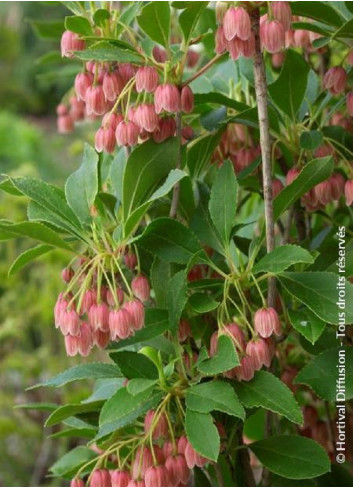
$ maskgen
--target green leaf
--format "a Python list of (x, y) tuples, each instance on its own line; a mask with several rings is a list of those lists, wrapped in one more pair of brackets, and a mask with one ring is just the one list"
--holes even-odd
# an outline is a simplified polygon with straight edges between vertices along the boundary
[(350, 20), (343, 24), (336, 32), (333, 37), (335, 39), (353, 39), (353, 19), (350, 19)]
[(300, 371), (295, 380), (295, 383), (307, 385), (321, 398), (328, 401), (336, 401), (336, 392), (337, 382), (340, 381), (340, 385), (343, 386), (343, 373), (339, 371), (339, 366), (345, 366), (345, 397), (343, 398), (341, 393), (339, 400), (337, 397), (337, 402), (352, 399), (353, 397), (353, 347), (343, 346), (339, 346), (325, 351), (318, 355)]
[(30, 388), (31, 389), (42, 387), (59, 387), (78, 380), (91, 379), (117, 378), (122, 376), (122, 375), (117, 365), (96, 362), (94, 363), (84, 364), (75, 366), (59, 374), (44, 382), (37, 384)]
[(307, 164), (305, 166), (297, 177), (290, 185), (285, 187), (274, 200), (274, 216), (276, 220), (297, 200), (317, 184), (329, 178), (333, 170), (333, 162), (332, 157), (326, 157), (313, 160)]
[(212, 155), (219, 143), (222, 135), (224, 131), (224, 128), (222, 128), (214, 134), (206, 136), (196, 141), (191, 145), (189, 146), (187, 156), (187, 164), (192, 178), (200, 176), (208, 166)]
[(214, 300), (212, 297), (203, 293), (197, 293), (190, 296), (189, 301), (190, 306), (191, 306), (194, 311), (200, 314), (205, 314), (203, 313), (209, 312), (215, 309), (219, 306), (219, 302)]
[(152, 379), (158, 379), (158, 373), (157, 369), (153, 363), (145, 356), (141, 354), (135, 352), (125, 351), (120, 352), (114, 352), (109, 354), (112, 359), (119, 367), (124, 376), (129, 379), (137, 378)]
[(215, 181), (212, 187), (209, 204), (209, 210), (212, 220), (224, 243), (228, 243), (230, 235), (235, 219), (237, 204), (237, 189), (238, 187), (232, 163), (228, 159), (218, 171)]
[(280, 74), (276, 81), (269, 86), (268, 89), (272, 99), (279, 109), (294, 120), (297, 113), (303, 101), (306, 90), (309, 71), (310, 69), (304, 58), (298, 53), (292, 50), (288, 50), (286, 56), (285, 61)]
[(95, 387), (91, 395), (82, 402), (87, 403), (97, 401), (104, 401), (110, 398), (118, 390), (123, 387), (124, 387), (124, 383), (125, 379), (123, 378), (117, 379), (98, 379), (96, 383), (95, 382)]
[(69, 404), (62, 406), (54, 411), (48, 418), (46, 421), (45, 426), (46, 427), (52, 426), (60, 423), (69, 417), (89, 413), (99, 413), (102, 406), (102, 402), (96, 400), (96, 402), (76, 404)]
[(220, 437), (217, 428), (214, 423), (212, 416), (209, 414), (203, 414), (187, 409), (186, 412), (185, 425), (187, 437), (189, 441), (195, 450), (197, 452), (204, 457), (213, 461), (217, 461), (220, 449)]
[(168, 330), (169, 326), (168, 317), (168, 313), (166, 310), (154, 308), (145, 308), (145, 323), (144, 327), (140, 330), (135, 332), (134, 336), (131, 337), (125, 340), (121, 340), (116, 343), (112, 343), (111, 348), (117, 351), (124, 348), (128, 346), (135, 345), (140, 343), (145, 342), (153, 338), (157, 337), (163, 333)]
[(281, 415), (293, 422), (301, 425), (303, 421), (302, 413), (300, 408), (290, 389), (281, 381), (271, 373), (262, 370), (257, 372), (252, 380), (247, 382), (236, 383), (234, 387), (241, 403), (247, 408), (252, 408), (261, 407)]
[(288, 310), (289, 318), (292, 325), (295, 329), (309, 341), (314, 345), (321, 335), (326, 327), (326, 323), (320, 319), (309, 309), (305, 308), (306, 309), (294, 310)]
[(139, 145), (130, 155), (125, 168), (123, 180), (123, 194), (122, 196), (124, 221), (126, 221), (131, 214), (136, 209), (142, 204), (148, 201), (150, 197), (158, 186), (168, 175), (171, 170), (175, 168), (178, 152), (178, 142), (175, 138), (171, 138), (160, 145), (151, 140)]
[(82, 225), (74, 213), (65, 200), (65, 195), (62, 189), (38, 179), (25, 177), (11, 179), (14, 186), (24, 195), (28, 197), (42, 209), (49, 211), (49, 212), (59, 220), (55, 223), (59, 222), (65, 226), (65, 229), (70, 229), (74, 231), (78, 231), (82, 230)]
[(170, 18), (170, 11), (169, 2), (163, 1), (153, 1), (141, 9), (141, 14), (137, 17), (137, 21), (142, 30), (154, 41), (168, 49), (169, 49)]
[(310, 479), (326, 473), (330, 470), (330, 461), (323, 447), (309, 438), (293, 435), (281, 435), (258, 441), (249, 445), (250, 448), (263, 465), (272, 472), (281, 476), (291, 479)]
[(68, 203), (79, 219), (86, 224), (91, 223), (91, 218), (90, 209), (94, 202), (98, 191), (98, 165), (99, 157), (95, 150), (87, 144), (85, 144), (83, 158), (80, 168), (69, 177), (66, 182), (65, 189), (66, 198)]
[(48, 245), (39, 245), (27, 250), (22, 253), (15, 259), (10, 268), (7, 275), (11, 276), (20, 270), (29, 263), (41, 256), (53, 250), (53, 247)]
[(147, 211), (150, 205), (155, 201), (160, 199), (165, 196), (171, 191), (175, 184), (187, 176), (186, 172), (182, 170), (178, 169), (174, 169), (170, 171), (170, 172), (166, 180), (161, 187), (158, 188), (147, 201), (134, 210), (127, 220), (125, 224), (125, 235), (127, 236), (132, 233), (136, 225), (138, 225), (140, 221)]
[(179, 16), (179, 22), (181, 29), (183, 33), (185, 43), (187, 46), (191, 37), (192, 37), (193, 31), (201, 15), (206, 8), (209, 2), (208, 1), (200, 2), (194, 2), (191, 6), (186, 8)]
[(119, 429), (132, 423), (140, 416), (144, 415), (148, 410), (153, 408), (162, 398), (165, 393), (159, 392), (153, 393), (154, 387), (153, 387), (134, 396), (128, 393), (127, 388), (122, 388), (111, 397), (103, 406), (100, 417), (100, 429), (96, 439), (101, 438)]
[[(336, 288), (339, 279), (336, 274), (328, 272), (305, 272), (301, 273), (291, 272), (282, 272), (278, 277), (282, 285), (289, 293), (314, 312), (322, 320), (335, 325), (339, 324), (338, 305), (337, 307), (338, 293)], [(353, 323), (353, 285), (345, 280), (346, 300), (346, 323), (349, 324)]]
[(244, 409), (240, 403), (238, 398), (230, 384), (226, 382), (217, 380), (199, 384), (191, 387), (186, 392), (186, 404), (187, 408), (197, 412), (206, 414), (212, 411), (219, 411), (245, 420), (245, 413)]
[(133, 395), (134, 396), (139, 394), (157, 384), (158, 380), (158, 379), (135, 378), (134, 378), (132, 378), (128, 383), (126, 387), (129, 394)]
[(151, 270), (150, 276), (153, 289), (157, 306), (163, 308), (167, 308), (167, 298), (168, 290), (165, 286), (165, 283), (169, 282), (171, 275), (171, 267), (169, 263), (159, 259), (158, 257), (155, 257)]
[(311, 130), (313, 131), (307, 131), (303, 132), (300, 136), (300, 145), (303, 149), (312, 151), (316, 149), (322, 144), (323, 140), (323, 135), (320, 131), (316, 130)]
[(307, 250), (296, 245), (283, 245), (278, 247), (273, 251), (265, 255), (254, 267), (252, 271), (253, 273), (266, 272), (270, 272), (275, 274), (284, 271), (292, 265), (298, 263), (303, 263), (312, 264), (314, 260), (313, 256)]
[(201, 246), (192, 231), (176, 220), (168, 218), (158, 218), (151, 222), (146, 228), (143, 234), (138, 240), (138, 244), (149, 251), (154, 255), (165, 261), (173, 263), (187, 264), (195, 254), (202, 250)]
[(185, 306), (187, 302), (187, 294), (186, 273), (183, 269), (177, 273), (169, 280), (168, 287), (168, 294), (167, 299), (169, 319), (169, 329), (174, 333), (177, 331), (180, 319)]
[(89, 36), (93, 34), (92, 27), (89, 21), (86, 17), (76, 15), (74, 16), (70, 16), (65, 18), (65, 29), (74, 32), (83, 36)]
[(329, 25), (335, 26), (339, 26), (342, 24), (343, 20), (337, 11), (326, 2), (317, 1), (313, 2), (303, 1), (295, 1), (290, 4), (293, 15), (296, 15), (310, 18)]
[(73, 251), (71, 248), (57, 233), (46, 226), (38, 222), (31, 222), (11, 223), (0, 221), (0, 231), (9, 232), (14, 235), (19, 236), (28, 237), (52, 246), (66, 250)]
[(215, 104), (223, 106), (232, 108), (238, 111), (246, 111), (250, 107), (243, 103), (228, 97), (221, 93), (215, 92), (209, 92), (207, 93), (195, 93), (194, 98), (195, 106), (206, 103), (211, 104)]
[(51, 20), (47, 19), (45, 20), (29, 20), (37, 36), (43, 39), (48, 40), (52, 40), (56, 41), (60, 40), (63, 33), (65, 29), (63, 19), (57, 20)]
[(97, 453), (90, 449), (86, 447), (82, 446), (78, 446), (64, 455), (51, 466), (49, 470), (54, 476), (59, 477), (63, 477), (70, 478), (74, 476), (80, 467), (97, 457)]
[(106, 21), (110, 19), (110, 13), (107, 9), (101, 8), (99, 9), (97, 9), (94, 13), (93, 18), (95, 25), (104, 27), (106, 23)]
[(75, 57), (83, 61), (87, 61), (92, 60), (102, 62), (114, 62), (114, 61), (122, 63), (134, 63), (138, 64), (143, 62), (143, 58), (136, 52), (130, 49), (124, 47), (111, 44), (105, 40), (100, 42), (96, 43), (90, 48), (85, 50), (79, 51), (75, 51)]
[(240, 365), (239, 359), (233, 342), (230, 337), (225, 335), (221, 335), (218, 339), (218, 349), (216, 354), (211, 358), (203, 361), (199, 364), (198, 369), (201, 373), (205, 375), (210, 376), (216, 375), (227, 371), (232, 369), (235, 367)]

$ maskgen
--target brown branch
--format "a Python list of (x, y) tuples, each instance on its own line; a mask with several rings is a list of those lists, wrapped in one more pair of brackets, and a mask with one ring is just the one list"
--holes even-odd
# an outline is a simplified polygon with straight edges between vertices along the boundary
[[(240, 449), (238, 455), (241, 469), (242, 467), (243, 477), (243, 482), (245, 487), (256, 487), (256, 483), (253, 471), (251, 467), (250, 460), (249, 449)], [(238, 445), (244, 445), (243, 437), (242, 433), (243, 425), (240, 425), (237, 431)]]
[(213, 58), (205, 65), (198, 71), (184, 82), (182, 83), (182, 87), (187, 85), (189, 84), (200, 76), (208, 70), (211, 66), (217, 62), (223, 57), (224, 57), (224, 54), (219, 54), (221, 55), (217, 55)]
[[(181, 114), (179, 111), (176, 115), (176, 135), (178, 139), (179, 143), (179, 148), (178, 152), (176, 168), (181, 168), (182, 150), (182, 119)], [(169, 215), (172, 219), (176, 217), (179, 203), (180, 191), (180, 180), (175, 185), (173, 189), (173, 193), (171, 206)]]
[[(264, 202), (265, 206), (266, 240), (267, 252), (273, 251), (275, 247), (274, 216), (273, 211), (272, 182), (271, 147), (268, 113), (268, 107), (267, 86), (264, 59), (262, 54), (259, 31), (259, 26), (260, 14), (258, 8), (252, 13), (253, 23), (253, 28), (255, 36), (254, 73), (255, 88), (258, 111), (258, 115), (260, 134), (260, 141), (262, 161), (263, 185)], [(275, 278), (271, 277), (268, 281), (268, 306), (273, 307), (275, 303), (276, 287)]]

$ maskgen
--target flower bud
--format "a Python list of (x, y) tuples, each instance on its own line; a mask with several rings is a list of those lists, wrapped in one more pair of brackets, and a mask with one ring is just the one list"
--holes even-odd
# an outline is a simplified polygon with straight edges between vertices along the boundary
[(80, 73), (76, 75), (75, 82), (75, 90), (77, 98), (84, 101), (86, 100), (86, 92), (89, 87), (92, 87), (93, 81), (93, 77), (91, 73)]
[(152, 52), (153, 57), (157, 63), (165, 63), (167, 59), (167, 55), (166, 51), (162, 48), (158, 46), (154, 46)]
[(142, 104), (137, 107), (134, 116), (134, 123), (141, 129), (139, 130), (144, 130), (148, 132), (153, 132), (158, 128), (159, 124), (159, 119), (157, 115), (153, 104)]
[[(141, 446), (137, 449), (134, 461), (133, 460), (131, 471), (133, 479), (138, 479), (144, 477), (146, 470), (150, 467), (154, 465), (154, 460), (150, 448), (143, 446)], [(163, 457), (162, 452), (158, 446), (153, 446), (155, 456), (159, 464), (163, 463)]]
[(272, 56), (272, 66), (276, 69), (278, 69), (282, 67), (285, 56), (284, 52), (277, 52), (279, 53), (274, 53)]
[(240, 366), (234, 368), (238, 381), (250, 381), (254, 376), (255, 369), (254, 365), (253, 360), (250, 356), (247, 355), (242, 358), (240, 362)]
[(298, 176), (300, 174), (300, 170), (297, 168), (292, 167), (288, 172), (286, 176), (286, 184), (287, 186), (291, 184)]
[(276, 53), (282, 50), (285, 46), (285, 31), (282, 24), (277, 20), (269, 20), (262, 23), (260, 27), (260, 35), (262, 47), (270, 53)]
[(332, 67), (326, 72), (324, 76), (323, 81), (324, 88), (329, 90), (332, 94), (336, 95), (344, 92), (346, 86), (347, 80), (347, 74), (344, 68), (340, 67)]
[(111, 487), (111, 480), (109, 471), (106, 469), (95, 469), (93, 472), (90, 482), (90, 487)]
[(227, 48), (229, 52), (230, 56), (232, 60), (236, 60), (240, 57), (242, 48), (242, 41), (238, 38), (236, 37), (231, 40), (227, 42)]
[(101, 85), (92, 86), (87, 88), (85, 96), (86, 98), (86, 109), (88, 114), (102, 115), (106, 112), (107, 107), (104, 94), (103, 89)]
[(81, 356), (85, 357), (88, 356), (91, 350), (92, 346), (92, 334), (91, 329), (88, 323), (84, 322), (82, 322), (80, 328), (80, 333), (78, 337), (78, 350)]
[(254, 316), (254, 323), (255, 329), (260, 336), (264, 338), (269, 338), (274, 332), (278, 337), (281, 333), (281, 325), (279, 317), (275, 309), (271, 307), (267, 308), (264, 307), (258, 310), (257, 310)]
[(181, 93), (180, 100), (181, 110), (186, 113), (190, 113), (193, 111), (194, 105), (194, 96), (191, 88), (187, 85), (182, 88)]
[(187, 465), (189, 469), (193, 469), (196, 466), (201, 468), (202, 467), (208, 463), (208, 460), (196, 452), (192, 446), (189, 441), (188, 441), (186, 445), (184, 454), (186, 462)]
[(121, 309), (110, 311), (109, 318), (109, 324), (110, 334), (112, 339), (126, 339), (131, 335), (132, 331), (132, 320), (130, 315), (127, 310), (123, 307), (119, 308)]
[(135, 68), (129, 63), (121, 63), (123, 64), (119, 64), (119, 66), (118, 71), (122, 81), (124, 87), (132, 77), (135, 76)]
[(181, 319), (179, 323), (178, 334), (178, 339), (181, 343), (185, 341), (186, 341), (186, 339), (192, 335), (191, 329), (190, 325), (188, 321), (184, 319)]
[(62, 34), (61, 41), (61, 56), (70, 58), (74, 57), (73, 51), (80, 51), (85, 49), (85, 41), (80, 39), (78, 35), (71, 31), (67, 30)]
[(120, 76), (117, 72), (109, 73), (109, 72), (104, 74), (102, 83), (102, 87), (104, 95), (106, 100), (113, 102), (121, 92), (124, 86), (124, 85)]
[(316, 185), (314, 188), (315, 195), (318, 202), (325, 206), (334, 199), (332, 199), (331, 189), (331, 185), (329, 180), (326, 180)]
[(145, 483), (144, 480), (137, 480), (131, 479), (129, 482), (127, 487), (145, 487)]
[(221, 55), (219, 54), (223, 54), (226, 51), (227, 47), (227, 41), (224, 35), (224, 30), (222, 24), (217, 27), (215, 38), (215, 53)]
[(107, 153), (113, 153), (115, 148), (116, 143), (115, 132), (113, 129), (100, 127), (96, 133), (95, 138), (95, 148), (98, 153), (103, 151)]
[(274, 18), (280, 22), (283, 26), (284, 30), (287, 31), (290, 29), (291, 25), (292, 14), (291, 9), (289, 2), (285, 1), (275, 1), (270, 3), (272, 13)]
[[(168, 436), (169, 431), (168, 426), (168, 422), (165, 413), (163, 413), (159, 416), (158, 414), (158, 420), (154, 427), (152, 435), (153, 439), (164, 438)], [(144, 421), (144, 430), (147, 435), (149, 433), (152, 426), (156, 420), (155, 416), (156, 412), (153, 410), (151, 410), (146, 413)]]
[(165, 466), (159, 465), (161, 466), (155, 466), (149, 467), (146, 471), (144, 479), (146, 487), (166, 487), (170, 486), (169, 479), (169, 475), (168, 471)]
[(95, 289), (88, 289), (84, 293), (79, 312), (80, 315), (87, 314), (93, 304), (96, 303), (97, 299), (97, 294)]
[(131, 320), (131, 327), (135, 330), (140, 330), (144, 325), (144, 321), (145, 313), (143, 304), (139, 301), (140, 300), (135, 299), (124, 304), (124, 309), (129, 313)]
[(260, 370), (264, 364), (268, 368), (271, 362), (271, 356), (270, 351), (267, 344), (265, 340), (261, 338), (257, 338), (248, 342), (246, 346), (246, 353), (252, 360), (253, 365), (255, 370)]
[(79, 478), (76, 478), (71, 480), (70, 487), (85, 487), (85, 484), (83, 480)]
[[(110, 338), (110, 332), (104, 332), (100, 330), (97, 330), (93, 332), (93, 343), (98, 347), (104, 349), (108, 345), (111, 338)], [(114, 338), (112, 338), (112, 339), (116, 339)]]
[(338, 200), (342, 197), (343, 193), (344, 195), (345, 181), (341, 173), (333, 173), (330, 179), (332, 200)]
[(94, 331), (98, 329), (105, 332), (109, 330), (109, 309), (107, 305), (103, 302), (99, 304), (93, 304), (90, 308), (88, 314), (89, 323)]
[(67, 134), (71, 133), (74, 129), (74, 122), (72, 117), (69, 113), (68, 115), (63, 115), (58, 117), (57, 122), (57, 129), (59, 134)]
[(132, 280), (131, 285), (132, 291), (135, 296), (142, 302), (147, 302), (150, 298), (150, 286), (148, 281), (146, 277), (142, 275), (138, 275)]
[(284, 188), (282, 183), (281, 180), (278, 179), (274, 179), (272, 182), (272, 194), (274, 199), (282, 190)]
[(186, 485), (188, 483), (190, 476), (190, 470), (188, 467), (184, 456), (180, 454), (177, 455), (171, 455), (166, 458), (165, 465), (169, 473), (170, 480), (171, 484), (170, 483), (171, 487), (177, 487), (181, 483)]
[(124, 262), (127, 268), (128, 268), (131, 270), (132, 270), (136, 267), (137, 263), (137, 258), (134, 252), (129, 251), (124, 254)]
[(158, 86), (155, 91), (154, 98), (155, 109), (157, 114), (160, 114), (163, 110), (174, 113), (180, 111), (180, 96), (178, 88), (175, 85), (166, 83)]
[(67, 309), (62, 312), (61, 318), (61, 322), (60, 326), (61, 330), (64, 335), (69, 334), (76, 336), (79, 334), (80, 328), (80, 321), (78, 313), (72, 308), (71, 309)]
[(351, 206), (353, 203), (353, 180), (348, 180), (345, 184), (345, 190), (344, 188), (346, 203), (347, 206)]
[(346, 97), (346, 101), (347, 111), (350, 116), (353, 117), (353, 91), (347, 93)]
[(69, 283), (72, 279), (74, 275), (74, 271), (70, 267), (68, 268), (64, 268), (62, 271), (62, 278), (65, 283)]
[(127, 487), (129, 483), (130, 479), (130, 475), (129, 472), (120, 470), (113, 470), (110, 475), (111, 477), (111, 483), (112, 487)]
[(150, 93), (153, 92), (157, 88), (159, 80), (159, 76), (157, 70), (153, 67), (146, 66), (138, 68), (136, 75), (136, 91), (139, 93), (143, 91)]
[(73, 336), (69, 334), (67, 334), (64, 339), (67, 356), (73, 357), (74, 356), (79, 352), (78, 340), (79, 340), (77, 336)]
[(176, 125), (175, 121), (173, 117), (166, 117), (159, 120), (159, 126), (155, 132), (153, 133), (153, 137), (154, 141), (158, 143), (162, 142), (171, 137), (174, 136), (176, 129)]
[(163, 442), (162, 450), (163, 456), (165, 460), (170, 456), (174, 454), (174, 446), (172, 442), (167, 440)]
[(184, 435), (182, 435), (177, 441), (177, 450), (178, 454), (182, 454), (183, 455), (185, 454), (185, 450), (186, 446), (188, 443), (187, 437)]
[(114, 112), (107, 112), (103, 117), (101, 126), (106, 129), (108, 128), (113, 130), (115, 132), (118, 125), (123, 119), (122, 115)]
[(118, 146), (133, 146), (137, 144), (139, 135), (139, 128), (134, 122), (130, 121), (127, 122), (123, 121), (118, 124), (115, 135)]
[(247, 11), (242, 7), (232, 7), (227, 10), (224, 16), (223, 22), (224, 34), (226, 39), (230, 41), (236, 37), (242, 40), (248, 40), (251, 34), (251, 23), (249, 15)]

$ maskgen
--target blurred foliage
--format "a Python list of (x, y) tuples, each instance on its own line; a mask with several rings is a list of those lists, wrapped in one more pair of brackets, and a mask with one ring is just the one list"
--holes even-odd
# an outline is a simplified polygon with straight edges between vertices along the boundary
[[(15, 408), (19, 405), (41, 402), (63, 403), (76, 401), (89, 393), (81, 387), (68, 389), (59, 395), (50, 390), (26, 391), (28, 387), (48, 378), (78, 361), (66, 358), (64, 346), (53, 325), (53, 307), (61, 286), (60, 271), (66, 263), (67, 257), (64, 253), (51, 253), (9, 278), (8, 270), (12, 262), (26, 247), (22, 239), (11, 242), (0, 243), (0, 486), (54, 486), (59, 484), (58, 480), (46, 478), (48, 467), (70, 447), (66, 438), (54, 439), (49, 437), (50, 430), (43, 431), (43, 423), (48, 413)], [(78, 163), (82, 149), (82, 139), (79, 132), (70, 138), (56, 134), (55, 108), (73, 79), (45, 76), (49, 65), (35, 61), (53, 49), (58, 49), (58, 41), (41, 41), (33, 30), (30, 19), (63, 19), (68, 11), (57, 2), (52, 2), (51, 8), (43, 8), (43, 2), (1, 2), (0, 7), (0, 107), (0, 172), (12, 175), (35, 176), (60, 184)], [(25, 220), (27, 199), (15, 199), (1, 191), (0, 196), (0, 213), (4, 218), (12, 220)]]

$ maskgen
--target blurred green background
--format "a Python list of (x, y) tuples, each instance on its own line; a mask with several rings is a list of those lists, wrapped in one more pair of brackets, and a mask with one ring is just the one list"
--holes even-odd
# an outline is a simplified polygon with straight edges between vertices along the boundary
[[(0, 243), (0, 486), (54, 486), (63, 483), (46, 477), (48, 467), (67, 450), (69, 442), (64, 438), (55, 438), (55, 433), (42, 429), (46, 413), (23, 409), (15, 409), (16, 405), (43, 402), (59, 403), (72, 402), (86, 394), (80, 386), (55, 393), (47, 388), (26, 392), (26, 388), (63, 370), (78, 361), (66, 358), (62, 338), (55, 329), (53, 323), (53, 308), (61, 286), (60, 272), (68, 258), (65, 254), (53, 253), (9, 278), (7, 274), (10, 264), (29, 244), (19, 240)], [(0, 2), (0, 172), (12, 175), (37, 176), (61, 185), (70, 172), (79, 164), (82, 147), (82, 131), (90, 131), (89, 127), (68, 136), (58, 135), (56, 131), (55, 107), (72, 83), (77, 66), (71, 60), (61, 60), (58, 41), (67, 9), (59, 2)], [(26, 198), (15, 198), (0, 192), (0, 218), (19, 221), (26, 218)], [(45, 33), (45, 22), (49, 22), (49, 29)], [(47, 34), (46, 39), (40, 37)]]

